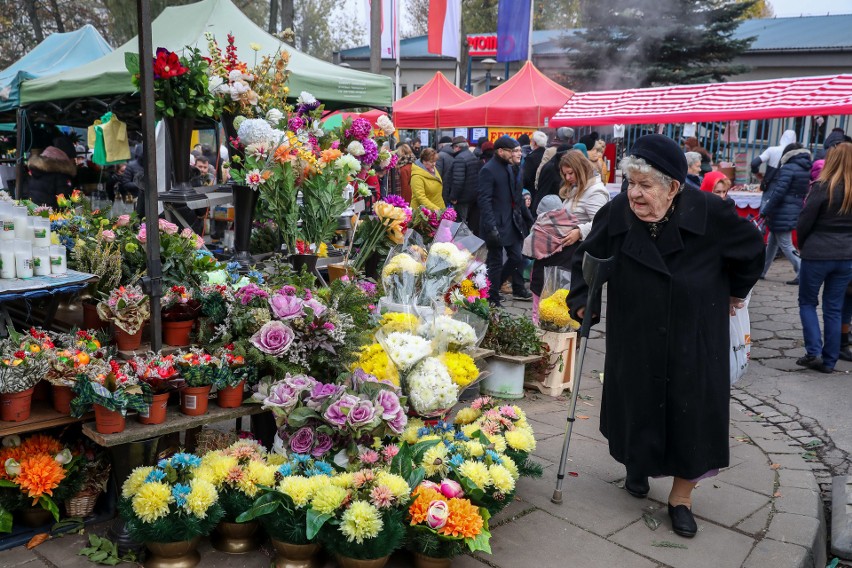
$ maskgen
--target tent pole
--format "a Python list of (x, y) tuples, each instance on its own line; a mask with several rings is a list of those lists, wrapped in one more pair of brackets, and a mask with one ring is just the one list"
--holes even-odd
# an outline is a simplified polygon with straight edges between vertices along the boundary
[(20, 106), (16, 110), (16, 125), (17, 137), (15, 163), (15, 199), (22, 199), (24, 177), (24, 153), (25, 143), (24, 120), (24, 111)]
[(146, 245), (148, 274), (145, 280), (145, 286), (150, 297), (150, 307), (151, 351), (158, 352), (162, 345), (160, 299), (162, 295), (160, 245), (158, 221), (158, 190), (157, 177), (155, 123), (153, 76), (151, 16), (149, 0), (137, 0), (137, 13), (139, 33), (138, 38), (139, 42), (138, 46), (140, 69), (140, 88), (142, 109), (143, 143), (145, 154), (145, 178), (147, 182), (145, 189), (145, 220), (147, 236)]

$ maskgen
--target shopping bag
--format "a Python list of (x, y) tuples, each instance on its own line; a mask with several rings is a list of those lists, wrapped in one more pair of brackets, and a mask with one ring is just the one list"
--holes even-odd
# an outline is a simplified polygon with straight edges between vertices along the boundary
[(750, 301), (751, 293), (749, 293), (744, 302), (744, 307), (735, 311), (735, 315), (730, 316), (730, 343), (731, 347), (730, 358), (730, 381), (732, 385), (742, 378), (746, 371), (750, 357), (751, 348), (750, 325), (750, 319), (748, 311), (748, 306)]

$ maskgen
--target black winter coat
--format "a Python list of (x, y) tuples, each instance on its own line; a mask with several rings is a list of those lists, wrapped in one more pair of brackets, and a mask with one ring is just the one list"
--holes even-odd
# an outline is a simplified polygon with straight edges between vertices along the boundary
[[(615, 257), (614, 270), (607, 284), (606, 356), (600, 430), (608, 438), (610, 453), (616, 460), (644, 475), (695, 479), (711, 470), (729, 466), (730, 344), (729, 319), (729, 296), (745, 298), (761, 274), (764, 261), (764, 242), (754, 225), (736, 214), (734, 206), (705, 191), (681, 191), (673, 214), (655, 241), (645, 224), (633, 214), (626, 194), (619, 195), (598, 211), (591, 231), (574, 256), (570, 295), (567, 302), (572, 313), (585, 306), (588, 290), (581, 268), (585, 251), (598, 258)], [(591, 309), (592, 315), (600, 313), (600, 305)]]
[(834, 190), (830, 207), (827, 196), (827, 184), (816, 183), (807, 197), (797, 225), (797, 238), (802, 260), (845, 260), (852, 259), (852, 213), (842, 214), (839, 209), (843, 201), (844, 191), (843, 185), (839, 184)]
[(29, 199), (38, 205), (57, 206), (56, 196), (61, 193), (69, 197), (73, 188), (72, 181), (76, 174), (76, 165), (70, 160), (59, 160), (36, 155), (28, 161), (28, 167), (31, 175), (27, 181), (27, 191)]
[(535, 194), (535, 179), (536, 173), (541, 163), (545, 148), (539, 147), (534, 150), (524, 159), (523, 166), (523, 189), (526, 189)]
[(471, 152), (467, 150), (462, 150), (454, 158), (451, 168), (451, 188), (449, 194), (449, 203), (456, 201), (462, 204), (471, 203), (475, 203), (477, 199), (478, 180), (479, 172), (482, 167), (480, 160)]
[(479, 172), (478, 195), (478, 203), (480, 211), (480, 233), (485, 237), (495, 228), (500, 234), (502, 246), (510, 246), (522, 241), (527, 236), (527, 227), (532, 225), (534, 219), (525, 205), (518, 177), (509, 164), (495, 156), (485, 164)]
[(812, 165), (809, 151), (805, 149), (799, 149), (786, 153), (781, 160), (781, 166), (774, 177), (762, 199), (761, 214), (766, 217), (769, 230), (775, 232), (788, 232), (794, 230), (810, 185), (810, 173)]
[(538, 186), (532, 200), (530, 210), (536, 211), (539, 203), (544, 196), (549, 195), (558, 195), (562, 184), (562, 180), (559, 168), (559, 162), (566, 151), (559, 151), (543, 166), (539, 175)]
[(448, 199), (452, 186), (452, 165), (456, 155), (452, 150), (452, 145), (447, 144), (438, 151), (438, 158), (436, 164), (436, 169), (440, 174), (443, 184), (442, 197), (445, 203), (448, 203)]

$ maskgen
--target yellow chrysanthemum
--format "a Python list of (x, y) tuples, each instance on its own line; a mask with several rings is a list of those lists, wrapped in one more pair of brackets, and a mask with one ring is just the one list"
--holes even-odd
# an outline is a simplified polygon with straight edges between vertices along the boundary
[(424, 422), (420, 419), (416, 418), (412, 418), (408, 420), (407, 426), (401, 437), (402, 441), (411, 445), (416, 444), (419, 440), (418, 431), (424, 427)]
[(416, 275), (423, 273), (425, 269), (425, 265), (406, 253), (402, 253), (395, 256), (385, 264), (382, 273), (383, 279), (397, 274), (404, 273)]
[(464, 353), (452, 352), (446, 352), (440, 358), (444, 363), (453, 381), (460, 387), (466, 387), (475, 380), (479, 375), (479, 371), (472, 357)]
[(519, 477), (519, 472), (516, 463), (509, 456), (505, 456), (501, 456), (501, 465), (509, 471), (514, 480), (518, 481)]
[(383, 485), (400, 501), (405, 502), (409, 497), (412, 490), (405, 479), (398, 475), (389, 473), (385, 471), (379, 471), (376, 476), (376, 483), (379, 485)]
[(472, 461), (466, 461), (457, 469), (458, 473), (468, 478), (479, 488), (485, 490), (492, 482), (488, 468), (484, 463)]
[(246, 467), (247, 477), (252, 480), (255, 484), (270, 487), (275, 483), (275, 473), (277, 468), (260, 461), (250, 461)]
[(362, 348), (359, 358), (352, 366), (353, 370), (359, 368), (366, 373), (371, 374), (382, 380), (386, 380), (391, 381), (394, 385), (399, 386), (399, 374), (397, 368), (390, 361), (387, 355), (379, 343), (375, 343)]
[(439, 444), (425, 451), (423, 456), (422, 465), (426, 472), (427, 477), (431, 477), (437, 475), (443, 475), (447, 473), (448, 469), (447, 448), (443, 444)]
[(375, 538), (379, 534), (383, 527), (383, 522), (378, 509), (368, 502), (362, 501), (355, 501), (342, 516), (340, 527), (340, 531), (346, 536), (349, 542), (354, 542), (361, 544), (367, 539)]
[(347, 489), (353, 486), (353, 482), (354, 474), (350, 472), (340, 473), (335, 475), (328, 480), (331, 484), (342, 488)]
[(514, 422), (516, 428), (523, 428), (527, 429), (532, 430), (532, 428), (525, 417), (523, 417), (517, 420)]
[(238, 460), (232, 456), (227, 456), (217, 451), (218, 452), (210, 452), (203, 457), (201, 465), (195, 475), (195, 477), (205, 479), (211, 482), (217, 487), (221, 487), (227, 478), (232, 468), (238, 467)]
[(193, 479), (190, 484), (190, 491), (187, 497), (184, 508), (189, 512), (199, 518), (206, 518), (207, 512), (212, 505), (215, 504), (218, 498), (218, 494), (214, 485), (208, 481), (203, 479)]
[(479, 424), (475, 423), (465, 424), (461, 429), (463, 434), (469, 438), (472, 438), (473, 436), (480, 428)]
[(268, 464), (277, 468), (281, 465), (288, 462), (287, 458), (284, 455), (273, 453), (268, 454), (266, 459)]
[(471, 280), (466, 279), (461, 282), (459, 290), (464, 297), (479, 296), (479, 291)]
[(466, 425), (471, 424), (478, 419), (481, 415), (481, 411), (468, 407), (466, 407), (459, 410), (454, 420), (455, 424), (462, 426)]
[(138, 467), (133, 470), (130, 475), (124, 483), (122, 487), (122, 497), (127, 498), (133, 497), (139, 490), (144, 483), (145, 479), (154, 468), (152, 467)]
[(333, 514), (342, 504), (348, 495), (348, 491), (344, 488), (333, 485), (326, 484), (316, 490), (311, 501), (311, 507), (318, 512), (322, 514)]
[(483, 456), (485, 452), (485, 448), (483, 446), (479, 441), (475, 440), (470, 440), (472, 441), (464, 442), (463, 453), (469, 457), (475, 458)]
[(550, 296), (542, 299), (539, 304), (539, 317), (540, 321), (548, 323), (560, 328), (567, 327), (571, 329), (579, 329), (580, 325), (577, 321), (572, 318), (566, 303), (566, 299), (568, 295), (568, 290), (560, 289)]
[(536, 441), (534, 435), (529, 430), (521, 428), (505, 432), (504, 436), (507, 446), (518, 451), (529, 453), (535, 450), (536, 446)]
[(301, 476), (289, 476), (282, 479), (279, 485), (279, 490), (289, 496), (297, 507), (302, 508), (308, 505), (311, 499), (316, 485), (308, 478)]
[(492, 435), (486, 435), (486, 436), (489, 441), (494, 447), (493, 449), (498, 453), (504, 453), (507, 448), (506, 440), (503, 436), (498, 434)]
[(497, 490), (503, 493), (510, 493), (515, 487), (515, 481), (510, 471), (502, 465), (497, 464), (493, 464), (487, 469), (491, 478), (492, 483)]
[(517, 405), (512, 405), (512, 408), (516, 414), (519, 418), (519, 420), (526, 420), (526, 414), (522, 408)]
[(172, 495), (170, 486), (161, 482), (151, 482), (149, 483), (143, 483), (139, 488), (131, 502), (134, 513), (138, 516), (140, 520), (146, 523), (152, 523), (158, 519), (166, 516), (169, 512), (169, 506), (174, 500)]

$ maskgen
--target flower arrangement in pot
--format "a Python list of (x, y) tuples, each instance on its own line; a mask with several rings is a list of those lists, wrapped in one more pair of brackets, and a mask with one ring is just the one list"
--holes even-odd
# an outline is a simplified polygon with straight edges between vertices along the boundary
[(202, 462), (196, 473), (196, 479), (205, 479), (213, 483), (219, 495), (219, 502), (225, 513), (216, 530), (218, 536), (211, 541), (217, 550), (230, 553), (243, 553), (257, 548), (258, 544), (255, 534), (258, 529), (258, 523), (254, 520), (239, 524), (238, 517), (251, 508), (254, 501), (261, 493), (263, 487), (272, 487), (275, 483), (275, 476), (278, 466), (266, 462), (266, 450), (254, 440), (240, 440), (225, 449), (209, 452), (202, 456)]
[(216, 352), (214, 358), (220, 362), (220, 370), (216, 373), (213, 385), (217, 390), (217, 404), (223, 408), (234, 408), (242, 405), (245, 386), (247, 382), (251, 384), (255, 382), (257, 373), (255, 369), (246, 365), (244, 356), (235, 354), (235, 345), (231, 343), (220, 347)]
[[(82, 242), (71, 250), (71, 259), (76, 270), (93, 274), (99, 279), (88, 286), (89, 297), (83, 299), (84, 328), (94, 330), (109, 328), (109, 321), (104, 321), (97, 308), (100, 298), (106, 296), (121, 284), (124, 259), (122, 251), (122, 244), (114, 239), (110, 240), (110, 233), (100, 229), (95, 235), (79, 237)], [(68, 237), (71, 244), (75, 242)]]
[(197, 475), (202, 459), (189, 453), (177, 453), (170, 458), (160, 460), (156, 467), (143, 467), (135, 469), (123, 484), (118, 509), (133, 540), (144, 543), (154, 557), (147, 561), (152, 565), (169, 565), (194, 566), (200, 561), (200, 556), (196, 550), (200, 537), (210, 535), (224, 515), (224, 511), (218, 500), (219, 496), (214, 483)]
[(80, 373), (73, 389), (76, 396), (71, 402), (72, 417), (81, 417), (94, 407), (97, 431), (105, 435), (123, 431), (125, 426), (125, 416), (128, 410), (146, 411), (151, 402), (150, 390), (146, 384), (139, 381), (131, 367), (114, 360), (106, 361), (98, 359), (91, 361)]
[(100, 495), (106, 491), (109, 480), (111, 468), (111, 463), (107, 452), (85, 438), (77, 443), (74, 452), (81, 457), (79, 466), (82, 482), (79, 489), (65, 501), (66, 511), (69, 516), (85, 518), (91, 514)]
[(496, 355), (489, 360), (488, 364), (491, 375), (485, 379), (481, 385), (480, 390), (483, 394), (500, 398), (522, 398), (525, 373), (527, 365), (540, 361), (548, 352), (547, 344), (542, 341), (540, 331), (535, 325), (530, 317), (524, 315), (516, 316), (502, 310), (494, 310), (491, 315), (491, 321), (481, 347), (495, 351)]
[(33, 329), (23, 334), (10, 329), (8, 337), (0, 340), (0, 421), (23, 421), (29, 419), (34, 386), (44, 378), (48, 368), (48, 362), (44, 352), (54, 347), (52, 340), (43, 332)]
[(65, 345), (59, 345), (54, 349), (45, 350), (45, 356), (48, 362), (48, 368), (45, 377), (52, 386), (53, 409), (65, 415), (70, 415), (73, 396), (73, 388), (82, 369), (87, 366), (92, 359), (105, 359), (109, 353), (102, 345), (100, 340), (90, 332), (85, 330), (79, 330), (72, 336), (65, 337), (59, 336), (58, 342)]
[(194, 416), (206, 414), (208, 409), (209, 395), (213, 385), (221, 374), (231, 372), (227, 367), (223, 368), (223, 363), (220, 359), (197, 348), (192, 348), (188, 351), (178, 353), (175, 359), (181, 375), (185, 382), (185, 386), (181, 390), (181, 412), (187, 415)]
[(168, 402), (171, 393), (183, 387), (184, 382), (180, 377), (179, 371), (175, 363), (175, 355), (160, 355), (151, 353), (143, 356), (137, 356), (127, 362), (140, 382), (146, 384), (151, 393), (151, 403), (147, 408), (139, 411), (139, 421), (144, 424), (160, 424), (165, 421)]
[(22, 522), (28, 526), (40, 526), (49, 522), (51, 517), (59, 521), (58, 503), (74, 495), (82, 487), (83, 477), (81, 467), (82, 461), (80, 455), (76, 456), (56, 438), (42, 434), (35, 434), (22, 441), (18, 435), (11, 435), (3, 438), (0, 450), (0, 532), (10, 532), (12, 528), (12, 513), (21, 512)]
[(112, 290), (98, 305), (98, 313), (102, 320), (113, 322), (115, 337), (119, 350), (135, 350), (140, 346), (143, 327), (150, 315), (150, 308), (149, 297), (143, 292), (139, 286), (132, 285), (128, 286), (120, 286)]
[(161, 307), (163, 334), (163, 342), (168, 345), (181, 347), (190, 345), (190, 334), (201, 309), (201, 302), (196, 298), (193, 290), (185, 286), (177, 285), (170, 287), (161, 299)]

